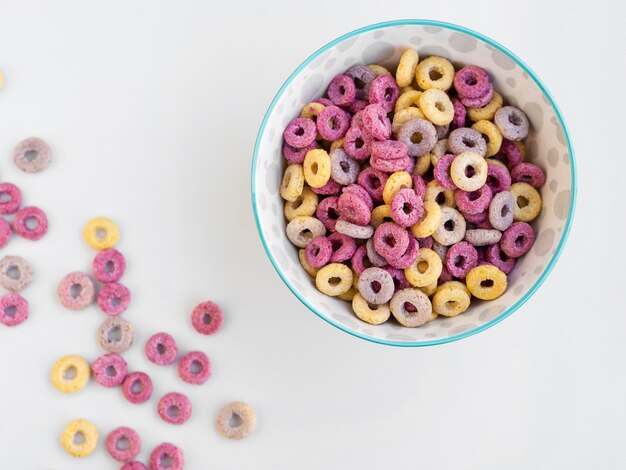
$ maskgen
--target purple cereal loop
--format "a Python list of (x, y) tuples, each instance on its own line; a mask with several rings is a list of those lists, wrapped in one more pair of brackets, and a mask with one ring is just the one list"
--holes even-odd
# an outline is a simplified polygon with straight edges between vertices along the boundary
[(97, 330), (97, 339), (99, 344), (105, 351), (120, 354), (124, 352), (130, 348), (134, 341), (134, 330), (131, 323), (120, 317), (107, 317)]
[(366, 269), (372, 266), (371, 262), (368, 257), (367, 252), (366, 245), (362, 245), (357, 248), (351, 260), (351, 264), (357, 275), (359, 275)]
[(486, 261), (499, 269), (506, 274), (509, 274), (514, 268), (516, 263), (516, 259), (508, 256), (501, 248), (500, 244), (493, 244), (488, 246), (486, 251), (485, 258)]
[(327, 94), (330, 100), (337, 106), (348, 106), (356, 99), (356, 88), (352, 78), (346, 75), (336, 75), (329, 85), (327, 90)]
[(494, 228), (501, 231), (508, 229), (513, 222), (515, 203), (514, 196), (508, 191), (502, 191), (494, 196), (489, 207), (489, 221)]
[(210, 376), (211, 372), (210, 361), (206, 354), (200, 351), (192, 351), (182, 357), (178, 365), (178, 370), (180, 378), (187, 383), (196, 385), (200, 385), (206, 382)]
[(405, 229), (391, 222), (384, 222), (378, 226), (374, 233), (374, 246), (377, 252), (387, 260), (400, 258), (407, 250), (409, 243), (409, 235)]
[(95, 380), (101, 385), (108, 388), (116, 387), (122, 384), (127, 374), (127, 363), (119, 354), (113, 353), (109, 353), (101, 356), (92, 363), (92, 369)]
[(370, 167), (361, 171), (357, 179), (358, 184), (366, 190), (374, 202), (379, 202), (383, 200), (383, 190), (388, 178), (387, 174), (382, 171)]
[(410, 157), (409, 158), (409, 162), (407, 166), (403, 169), (404, 171), (410, 174), (412, 174), (415, 168), (416, 162), (416, 158)]
[(362, 187), (357, 184), (351, 184), (343, 188), (342, 194), (352, 194), (360, 198), (366, 203), (370, 213), (374, 208), (373, 202), (371, 197), (367, 191)]
[(220, 328), (223, 322), (223, 313), (221, 307), (214, 302), (209, 300), (200, 303), (194, 307), (191, 316), (191, 321), (194, 328), (198, 333), (205, 335), (211, 335), (216, 333)]
[(408, 157), (408, 148), (406, 144), (402, 142), (391, 140), (385, 140), (381, 141), (375, 141), (370, 144), (371, 156), (374, 158), (386, 160), (393, 160)]
[(452, 101), (454, 109), (454, 117), (451, 126), (453, 129), (458, 128), (465, 127), (466, 120), (466, 116), (467, 112), (465, 107), (458, 98), (453, 98)]
[(371, 137), (365, 134), (361, 128), (361, 127), (353, 125), (347, 132), (344, 138), (343, 147), (348, 156), (356, 160), (364, 160), (370, 156), (370, 147)]
[(305, 257), (308, 264), (314, 269), (318, 269), (326, 265), (330, 261), (333, 250), (330, 240), (325, 236), (318, 236), (313, 238), (305, 248)]
[(436, 132), (436, 140), (440, 140), (444, 138), (448, 135), (450, 124), (447, 124), (443, 125), (434, 125)]
[(512, 140), (521, 140), (525, 138), (529, 132), (530, 124), (526, 114), (518, 108), (511, 106), (504, 106), (497, 111), (494, 116), (494, 122), (505, 139)]
[(95, 288), (91, 279), (87, 274), (80, 272), (72, 272), (65, 276), (57, 288), (57, 294), (62, 305), (66, 308), (73, 310), (79, 310), (88, 306), (93, 302), (95, 293)]
[[(42, 238), (47, 233), (48, 227), (48, 220), (44, 212), (36, 207), (32, 206), (30, 207), (25, 207), (17, 211), (13, 220), (13, 230), (23, 238), (36, 241)], [(30, 228), (28, 222), (33, 220), (35, 224), (35, 228)]]
[(344, 234), (356, 239), (368, 239), (373, 235), (374, 231), (373, 227), (368, 225), (364, 226), (357, 225), (341, 219), (336, 223), (336, 231)]
[(417, 223), (424, 212), (423, 200), (418, 197), (413, 189), (404, 188), (397, 191), (390, 201), (390, 209), (393, 220), (399, 225), (403, 227), (410, 227)]
[(433, 240), (432, 236), (429, 236), (425, 238), (416, 238), (420, 248), (423, 248), (432, 249), (434, 241)]
[(494, 195), (500, 192), (509, 190), (511, 185), (511, 177), (507, 169), (502, 167), (497, 164), (492, 163), (488, 163), (487, 178), (486, 183), (492, 191)]
[(0, 214), (6, 215), (11, 214), (17, 212), (22, 202), (22, 193), (20, 189), (15, 185), (11, 183), (5, 182), (0, 184), (0, 196), (5, 196), (4, 198), (0, 198)]
[(385, 266), (381, 268), (388, 272), (391, 276), (393, 280), (394, 284), (394, 292), (405, 288), (410, 287), (410, 284), (406, 278), (403, 269), (399, 269), (391, 266)]
[(330, 178), (329, 180), (324, 186), (317, 188), (311, 187), (310, 189), (315, 193), (319, 195), (337, 195), (341, 190), (342, 186)]
[(480, 108), (485, 106), (492, 100), (494, 91), (493, 87), (490, 82), (489, 86), (483, 95), (475, 98), (465, 98), (461, 97), (461, 103), (465, 106), (469, 108)]
[(92, 267), (95, 278), (103, 283), (119, 282), (125, 271), (126, 263), (124, 256), (118, 251), (114, 249), (106, 249), (98, 253), (94, 259)]
[(339, 197), (338, 206), (340, 218), (356, 225), (367, 225), (369, 222), (371, 217), (371, 213), (366, 202), (362, 198), (350, 193), (342, 193)]
[(342, 148), (337, 148), (330, 152), (331, 170), (331, 178), (336, 182), (342, 185), (352, 184), (356, 182), (360, 170), (360, 166), (357, 161), (349, 157)]
[(395, 290), (393, 279), (387, 271), (377, 267), (371, 267), (363, 271), (359, 277), (358, 284), (358, 291), (366, 302), (376, 305), (380, 305), (389, 301), (393, 295)]
[(539, 189), (545, 182), (545, 172), (539, 167), (531, 163), (522, 162), (511, 169), (511, 178), (514, 183), (521, 182), (527, 183), (537, 189)]
[(453, 154), (457, 155), (464, 152), (473, 152), (478, 154), (483, 157), (486, 155), (487, 149), (487, 144), (481, 133), (473, 129), (462, 127), (452, 131), (448, 137), (448, 147)]
[(167, 365), (172, 364), (176, 360), (178, 353), (178, 347), (173, 337), (167, 333), (161, 332), (153, 335), (146, 342), (144, 350), (148, 359), (155, 364), (160, 365)]
[[(43, 139), (32, 137), (24, 140), (18, 143), (13, 152), (13, 160), (17, 167), (23, 171), (29, 173), (36, 173), (45, 170), (50, 164), (52, 160), (50, 147)], [(32, 155), (35, 158), (28, 158)]]
[(372, 70), (365, 66), (361, 65), (354, 65), (347, 70), (344, 74), (353, 79), (355, 86), (357, 100), (367, 100), (370, 86), (372, 81), (376, 78), (376, 74)]
[(287, 144), (295, 148), (302, 148), (311, 145), (315, 140), (317, 136), (317, 127), (314, 121), (309, 118), (295, 118), (287, 125), (283, 133), (283, 138)]
[(452, 163), (456, 156), (452, 154), (446, 154), (439, 158), (433, 169), (433, 175), (441, 187), (448, 189), (453, 190), (457, 188), (450, 175), (450, 168)]
[(389, 160), (373, 157), (369, 160), (372, 167), (380, 171), (391, 173), (399, 171), (408, 171), (412, 161), (411, 157), (406, 157), (397, 159)]
[(118, 427), (109, 433), (106, 439), (106, 447), (109, 454), (113, 459), (119, 462), (127, 462), (133, 460), (139, 453), (141, 449), (141, 441), (139, 435), (133, 429), (126, 427)]
[(321, 221), (325, 228), (330, 231), (334, 231), (336, 222), (339, 218), (338, 202), (339, 198), (337, 197), (328, 197), (321, 200), (316, 210), (316, 218)]
[(369, 103), (369, 101), (360, 99), (355, 99), (351, 104), (346, 107), (347, 111), (351, 113), (356, 113), (365, 109)]
[(307, 146), (300, 148), (296, 148), (291, 146), (285, 142), (283, 145), (283, 155), (286, 160), (291, 164), (302, 164), (307, 153), (311, 150), (318, 149), (319, 145), (315, 139), (312, 143)]
[(516, 166), (523, 161), (523, 155), (520, 149), (510, 140), (504, 138), (497, 154), (493, 158), (497, 159), (501, 161), (510, 169)]
[(456, 72), (454, 79), (454, 87), (457, 91), (461, 99), (466, 98), (476, 98), (482, 96), (488, 89), (491, 83), (488, 74), (483, 69), (473, 65), (469, 65), (462, 68)]
[(0, 324), (4, 325), (8, 327), (12, 327), (20, 324), (27, 319), (29, 314), (28, 301), (19, 294), (14, 292), (11, 292), (0, 296)]
[(489, 207), (492, 197), (492, 192), (488, 185), (484, 185), (477, 190), (470, 192), (459, 190), (455, 190), (455, 200), (458, 210), (464, 214), (464, 216), (478, 214), (485, 212)]
[[(159, 445), (150, 453), (150, 466), (151, 470), (183, 470), (184, 466), (184, 457), (182, 449), (181, 449), (170, 443), (165, 442)], [(171, 465), (164, 467), (163, 462), (167, 460), (171, 462)]]
[(367, 240), (365, 247), (366, 249), (367, 256), (372, 266), (379, 267), (383, 267), (388, 264), (387, 260), (379, 254), (376, 250), (374, 246), (373, 239), (371, 238)]
[(440, 258), (443, 262), (445, 260), (445, 256), (447, 252), (448, 248), (447, 246), (441, 244), (435, 240), (433, 239), (432, 245), (432, 249)]
[(391, 122), (387, 116), (387, 112), (382, 106), (375, 104), (369, 104), (363, 111), (361, 128), (368, 134), (378, 140), (387, 140), (391, 135)]
[(425, 195), (426, 189), (426, 183), (423, 177), (419, 175), (413, 173), (412, 177), (413, 185), (413, 189), (418, 197), (421, 199), (423, 199)]
[(333, 141), (338, 140), (345, 135), (350, 125), (350, 119), (345, 111), (336, 106), (326, 106), (319, 114), (316, 121), (317, 127), (320, 134), (323, 138), (329, 141)]
[(459, 242), (449, 247), (444, 260), (448, 272), (453, 276), (461, 279), (465, 278), (468, 272), (478, 265), (478, 254), (476, 249), (469, 242)]
[(178, 425), (182, 425), (188, 420), (192, 413), (192, 407), (189, 398), (183, 394), (175, 392), (170, 392), (163, 396), (159, 401), (157, 407), (157, 411), (162, 420), (170, 424)]
[(370, 103), (374, 104), (378, 104), (382, 106), (386, 113), (393, 111), (396, 102), (399, 96), (399, 90), (394, 78), (390, 75), (379, 75), (371, 82), (368, 95)]
[(321, 104), (325, 106), (333, 105), (334, 103), (330, 100), (326, 98), (320, 97), (322, 98), (318, 98), (313, 102)]
[(399, 269), (405, 269), (412, 265), (418, 257), (419, 251), (419, 245), (417, 241), (413, 236), (409, 236), (409, 243), (407, 248), (404, 254), (400, 257), (396, 259), (389, 259), (389, 264), (393, 267)]
[(470, 214), (468, 213), (462, 214), (468, 223), (479, 224), (483, 223), (488, 220), (488, 211), (486, 211), (476, 214)]
[(491, 229), (467, 229), (465, 235), (465, 240), (475, 246), (484, 246), (493, 244), (497, 243), (501, 240), (502, 234), (499, 230)]
[[(397, 140), (406, 144), (408, 148), (408, 155), (414, 157), (419, 157), (431, 151), (437, 143), (436, 130), (433, 124), (426, 120), (417, 118), (408, 121), (401, 126), (397, 134)], [(413, 138), (417, 133), (421, 137), (417, 144), (413, 142)]]
[(525, 222), (515, 222), (503, 233), (500, 244), (502, 250), (510, 257), (517, 258), (523, 255), (529, 251), (533, 245), (535, 240), (535, 235), (531, 226)]
[(97, 303), (101, 311), (110, 316), (116, 316), (121, 314), (127, 309), (131, 299), (130, 291), (126, 287), (119, 283), (113, 282), (104, 285), (98, 294)]
[(0, 249), (5, 247), (9, 242), (13, 233), (11, 227), (10, 223), (3, 218), (0, 218)]
[(132, 372), (126, 376), (122, 384), (122, 391), (124, 396), (130, 403), (137, 404), (143, 403), (149, 400), (153, 391), (153, 384), (149, 376), (142, 372)]
[(335, 263), (340, 263), (351, 259), (357, 248), (356, 241), (352, 238), (342, 233), (336, 232), (327, 237), (331, 244), (332, 253), (330, 258), (330, 262)]

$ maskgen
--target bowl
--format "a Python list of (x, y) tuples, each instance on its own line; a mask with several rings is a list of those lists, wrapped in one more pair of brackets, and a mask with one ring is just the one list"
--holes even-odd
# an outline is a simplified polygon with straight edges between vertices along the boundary
[[(253, 155), (251, 179), (253, 209), (260, 238), (270, 261), (286, 285), (300, 301), (321, 318), (338, 328), (362, 339), (393, 346), (423, 346), (440, 344), (461, 339), (485, 330), (509, 316), (527, 301), (547, 278), (562, 252), (572, 223), (576, 192), (576, 174), (573, 150), (563, 118), (554, 100), (545, 86), (526, 64), (506, 48), (484, 35), (457, 25), (429, 20), (412, 19), (379, 23), (350, 32), (325, 45), (305, 60), (286, 80), (271, 103), (260, 126)], [(541, 191), (543, 206), (541, 214), (533, 223), (537, 237), (534, 246), (519, 262), (510, 275), (507, 291), (498, 299), (488, 302), (474, 300), (466, 312), (454, 318), (441, 317), (418, 328), (403, 327), (391, 320), (381, 325), (371, 325), (358, 319), (352, 311), (350, 303), (326, 296), (315, 289), (314, 280), (302, 268), (298, 259), (298, 251), (285, 236), (286, 221), (283, 215), (283, 203), (278, 190), (285, 164), (282, 154), (282, 132), (287, 123), (297, 115), (304, 104), (322, 95), (332, 78), (354, 64), (378, 64), (395, 68), (403, 51), (410, 47), (417, 48), (421, 57), (436, 55), (448, 58), (456, 67), (472, 63), (487, 70), (506, 102), (524, 110), (531, 122), (531, 132), (526, 140), (528, 151), (527, 161), (538, 163), (546, 170), (547, 181)]]

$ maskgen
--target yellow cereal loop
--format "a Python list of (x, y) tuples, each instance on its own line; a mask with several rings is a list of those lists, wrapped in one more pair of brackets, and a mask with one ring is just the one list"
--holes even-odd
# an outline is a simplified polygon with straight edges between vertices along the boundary
[(398, 87), (410, 86), (413, 81), (415, 70), (419, 60), (419, 56), (416, 50), (412, 49), (407, 49), (402, 55), (400, 59), (396, 73), (396, 80)]
[(416, 158), (416, 162), (413, 173), (422, 176), (429, 170), (431, 163), (431, 156), (430, 152)]
[(542, 204), (541, 196), (534, 187), (527, 183), (520, 182), (512, 184), (509, 190), (512, 194), (515, 202), (514, 211), (514, 220), (516, 221), (529, 222), (535, 219), (539, 214), (541, 212)]
[(280, 187), (280, 194), (283, 199), (290, 202), (294, 202), (299, 198), (303, 191), (304, 185), (304, 174), (302, 165), (298, 164), (290, 164), (285, 170)]
[(298, 254), (299, 260), (303, 268), (307, 273), (313, 277), (317, 277), (316, 276), (318, 272), (320, 270), (312, 267), (311, 267), (306, 259), (306, 254), (305, 256), (306, 250), (301, 248), (298, 252)]
[(0, 69), (0, 87), (1, 89), (4, 83), (4, 75), (2, 71)]
[(436, 88), (431, 88), (424, 91), (419, 99), (419, 107), (426, 118), (435, 125), (445, 125), (451, 123), (454, 117), (454, 107), (448, 95), (443, 91)]
[(470, 292), (465, 283), (458, 281), (448, 281), (437, 287), (439, 288), (443, 288), (448, 287), (461, 289), (465, 291), (469, 296)]
[(388, 222), (392, 221), (390, 206), (387, 203), (382, 205), (378, 206), (372, 211), (371, 216), (370, 223), (375, 229), (384, 222)]
[(76, 419), (67, 424), (61, 435), (61, 444), (67, 453), (75, 457), (85, 457), (91, 454), (96, 448), (98, 440), (98, 432), (94, 424), (90, 421), (86, 419)]
[(338, 148), (339, 148), (343, 147), (344, 139), (345, 138), (342, 138), (338, 140), (332, 142), (330, 148), (330, 153)]
[(486, 120), (480, 120), (473, 124), (471, 128), (481, 133), (487, 143), (486, 158), (495, 155), (500, 149), (503, 139), (502, 135), (497, 127), (493, 122)]
[(89, 380), (90, 376), (90, 366), (88, 362), (80, 356), (74, 355), (70, 355), (59, 358), (52, 367), (51, 376), (51, 382), (56, 389), (64, 393), (72, 393), (77, 392), (83, 389)]
[(437, 253), (430, 249), (426, 248), (420, 248), (419, 250), (417, 259), (413, 263), (413, 264), (404, 270), (405, 276), (411, 285), (415, 287), (425, 287), (437, 281), (442, 271), (443, 265), (441, 259)]
[(413, 181), (411, 175), (407, 172), (403, 171), (399, 171), (390, 175), (384, 187), (383, 192), (383, 199), (385, 204), (389, 204), (393, 196), (401, 189), (411, 189), (413, 186)]
[(368, 304), (366, 300), (362, 297), (360, 293), (357, 293), (352, 300), (352, 307), (354, 312), (359, 319), (370, 324), (376, 325), (384, 323), (389, 319), (391, 312), (388, 303), (380, 305), (376, 305)]
[(442, 206), (446, 206), (454, 208), (456, 207), (456, 203), (454, 197), (454, 190), (449, 190), (442, 187), (437, 181), (433, 179), (426, 185), (426, 189), (424, 197), (425, 202), (429, 201), (433, 201)]
[(376, 64), (371, 64), (366, 66), (376, 74), (376, 76), (385, 75), (391, 75), (390, 71), (384, 67)]
[(507, 278), (506, 274), (496, 267), (492, 265), (485, 264), (475, 267), (467, 274), (466, 279), (467, 287), (473, 296), (483, 300), (492, 300), (501, 296), (505, 291), (507, 287)]
[(301, 194), (297, 197), (295, 201), (289, 201), (284, 204), (284, 214), (287, 220), (290, 221), (299, 216), (312, 216), (314, 215), (318, 205), (318, 195), (313, 192), (309, 187), (304, 187)]
[(436, 291), (432, 299), (433, 311), (440, 315), (448, 317), (454, 317), (466, 311), (470, 304), (471, 298), (468, 292), (460, 287), (448, 285), (444, 287), (442, 284)]
[(513, 143), (520, 151), (522, 155), (522, 160), (524, 161), (526, 157), (526, 146), (524, 142), (522, 141), (513, 141)]
[(352, 268), (353, 279), (353, 283), (352, 287), (358, 291), (358, 285), (359, 277), (355, 270), (353, 269)]
[(300, 118), (313, 118), (318, 116), (319, 114), (325, 107), (322, 103), (310, 102), (305, 105), (302, 109), (300, 113)]
[(476, 122), (482, 120), (493, 120), (495, 114), (503, 105), (503, 98), (498, 92), (494, 91), (491, 101), (483, 107), (479, 108), (467, 108), (467, 113), (470, 119)]
[(408, 107), (394, 114), (392, 122), (392, 131), (395, 135), (403, 125), (410, 120), (417, 119), (424, 119), (425, 117), (421, 110), (415, 107)]
[(307, 152), (303, 164), (304, 177), (306, 182), (313, 188), (319, 188), (325, 185), (329, 181), (331, 174), (331, 164), (329, 155), (324, 149), (314, 149)]
[(98, 217), (89, 221), (86, 225), (83, 231), (83, 236), (87, 244), (94, 249), (101, 250), (112, 248), (118, 243), (120, 234), (117, 225), (110, 219), (102, 217)]
[(412, 226), (411, 229), (412, 234), (417, 238), (425, 238), (433, 234), (439, 225), (441, 218), (441, 207), (434, 200), (429, 200), (424, 203), (424, 213), (417, 223)]
[(351, 302), (356, 294), (358, 293), (358, 289), (353, 286), (351, 286), (349, 290), (345, 293), (338, 296), (337, 297), (344, 301)]
[(438, 286), (438, 282), (434, 280), (434, 282), (426, 286), (421, 287), (420, 290), (425, 294), (430, 297), (431, 296), (436, 292)]
[(447, 60), (441, 57), (436, 56), (432, 56), (425, 59), (417, 65), (415, 74), (418, 86), (424, 90), (434, 88), (446, 91), (452, 86), (455, 74), (454, 66)]
[(319, 270), (316, 276), (316, 286), (319, 291), (329, 296), (337, 296), (348, 292), (352, 286), (353, 282), (353, 274), (350, 268), (343, 264), (339, 263), (330, 263)]
[(409, 107), (419, 107), (419, 98), (423, 92), (415, 90), (410, 90), (401, 94), (398, 98), (395, 105), (394, 113), (398, 113), (400, 111)]

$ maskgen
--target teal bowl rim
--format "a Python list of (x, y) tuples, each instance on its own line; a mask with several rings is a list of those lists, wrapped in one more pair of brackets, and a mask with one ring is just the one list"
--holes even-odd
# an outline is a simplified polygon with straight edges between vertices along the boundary
[[(574, 154), (569, 133), (563, 117), (555, 101), (547, 88), (532, 70), (519, 57), (502, 45), (487, 36), (467, 28), (455, 24), (433, 20), (419, 19), (405, 19), (382, 22), (357, 29), (339, 37), (317, 50), (296, 68), (283, 84), (273, 99), (263, 119), (256, 139), (252, 163), (251, 182), (252, 203), (256, 226), (264, 248), (274, 268), (282, 280), (296, 297), (307, 307), (319, 317), (341, 330), (359, 338), (376, 343), (400, 347), (417, 347), (439, 345), (463, 339), (481, 332), (499, 323), (521, 307), (537, 290), (546, 280), (560, 256), (568, 238), (574, 216), (577, 190), (576, 167)], [(564, 132), (570, 158), (571, 186), (571, 194), (568, 217), (557, 248), (550, 261), (539, 278), (524, 296), (497, 317), (478, 327), (460, 334), (440, 339), (424, 341), (405, 342), (375, 338), (356, 332), (318, 312), (294, 287), (279, 268), (268, 246), (261, 228), (256, 203), (256, 189), (255, 184), (259, 147), (267, 122), (279, 99), (295, 77), (314, 60), (329, 49), (342, 41), (369, 31), (402, 25), (435, 26), (468, 34), (492, 46), (508, 56), (530, 76), (548, 99)]]

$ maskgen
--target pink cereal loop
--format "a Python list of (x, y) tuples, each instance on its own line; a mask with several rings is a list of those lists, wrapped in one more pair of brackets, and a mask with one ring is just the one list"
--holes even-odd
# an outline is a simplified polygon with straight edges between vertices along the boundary
[(178, 348), (176, 342), (172, 336), (164, 332), (153, 334), (147, 341), (144, 349), (148, 359), (152, 362), (158, 365), (168, 365), (174, 363), (178, 355)]
[(11, 214), (17, 212), (21, 205), (22, 201), (22, 193), (20, 189), (15, 185), (9, 182), (0, 183), (0, 195), (4, 195), (9, 198), (6, 200), (0, 201), (0, 214), (6, 215)]
[(0, 298), (0, 324), (10, 327), (17, 326), (26, 320), (29, 314), (28, 301), (21, 296), (20, 294), (11, 292), (3, 295)]
[(223, 314), (221, 308), (215, 303), (211, 301), (207, 301), (199, 304), (195, 307), (192, 313), (192, 323), (197, 332), (206, 335), (211, 335), (218, 331), (221, 326), (223, 319)]
[(35, 241), (40, 239), (47, 233), (48, 227), (48, 220), (44, 212), (40, 209), (31, 205), (30, 207), (24, 207), (16, 212), (13, 222), (13, 229), (17, 234), (26, 239)]

